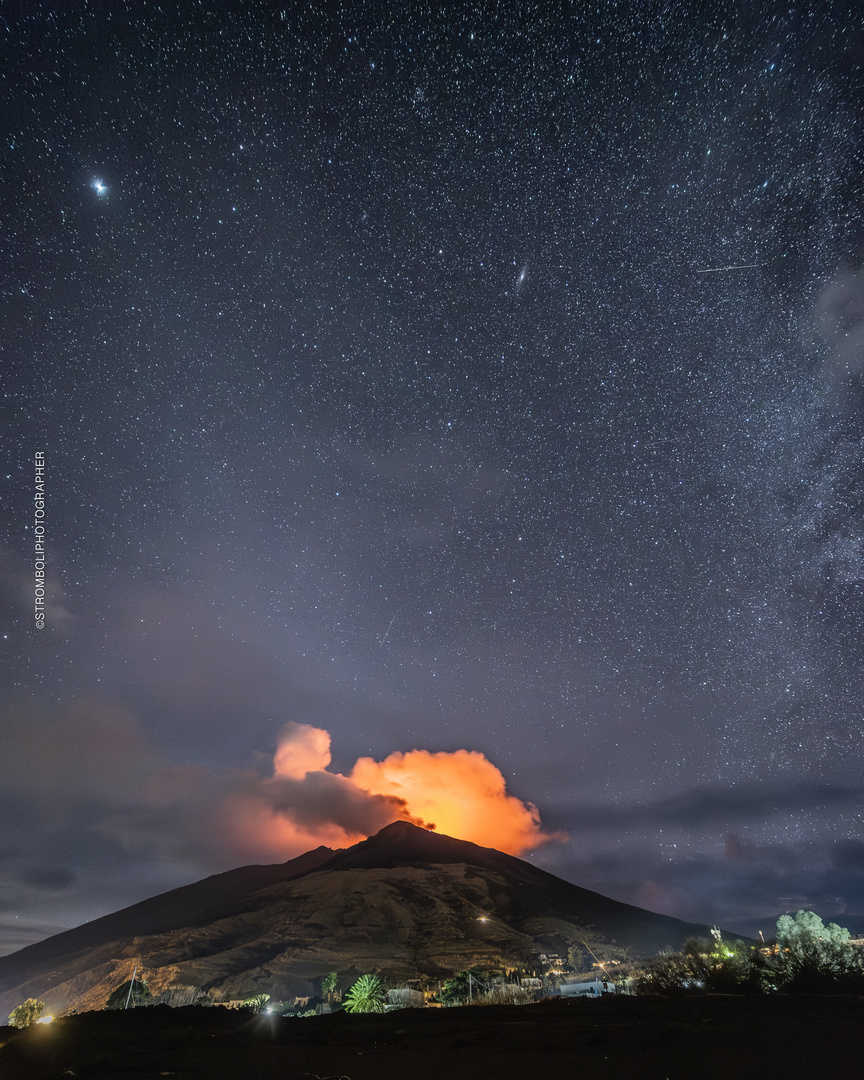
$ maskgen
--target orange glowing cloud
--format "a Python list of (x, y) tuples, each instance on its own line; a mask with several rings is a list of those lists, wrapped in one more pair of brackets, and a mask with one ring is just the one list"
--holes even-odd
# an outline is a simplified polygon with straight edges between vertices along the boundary
[(416, 750), (405, 753), (392, 753), (380, 763), (368, 758), (358, 760), (349, 776), (357, 785), (371, 792), (404, 800), (412, 816), (434, 825), (437, 831), (517, 855), (553, 838), (541, 831), (537, 807), (507, 794), (504, 776), (481, 752), (461, 750), (447, 753)]
[(287, 858), (319, 845), (344, 846), (359, 841), (395, 820), (407, 820), (452, 836), (517, 855), (557, 837), (542, 832), (538, 808), (507, 793), (504, 775), (482, 754), (476, 751), (432, 752), (421, 750), (391, 754), (379, 763), (370, 758), (359, 758), (348, 776), (327, 770), (331, 760), (329, 732), (309, 725), (291, 723), (281, 733), (274, 757), (272, 778), (248, 775), (244, 783), (228, 797), (222, 808), (223, 834), (235, 850), (254, 855)]

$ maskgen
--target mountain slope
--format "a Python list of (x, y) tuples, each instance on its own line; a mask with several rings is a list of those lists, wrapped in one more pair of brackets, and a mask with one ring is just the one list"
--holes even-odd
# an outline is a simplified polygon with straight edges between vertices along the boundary
[(264, 991), (279, 999), (310, 993), (312, 981), (329, 971), (379, 971), (437, 979), (467, 967), (531, 967), (539, 952), (568, 953), (587, 939), (594, 945), (612, 942), (646, 956), (709, 929), (648, 912), (575, 886), (510, 855), (397, 822), (347, 850), (319, 848), (283, 865), (241, 868), (164, 894), (0, 958), (0, 1013), (31, 995), (45, 999), (50, 1009), (101, 1007), (112, 990), (129, 978), (136, 962), (154, 991), (185, 985), (218, 990), (233, 998)]
[(7, 985), (38, 977), (44, 970), (58, 967), (85, 970), (92, 952), (113, 943), (153, 934), (165, 933), (181, 927), (199, 926), (217, 918), (223, 909), (261, 889), (311, 872), (334, 855), (332, 850), (322, 846), (285, 863), (237, 868), (147, 899), (136, 904), (35, 943), (0, 959), (0, 1013)]

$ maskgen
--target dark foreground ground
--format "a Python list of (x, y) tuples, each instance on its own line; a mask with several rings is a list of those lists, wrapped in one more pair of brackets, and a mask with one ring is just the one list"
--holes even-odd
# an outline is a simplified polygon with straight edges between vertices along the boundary
[(753, 998), (714, 997), (686, 999), (610, 998), (599, 1000), (550, 1000), (533, 1005), (411, 1010), (374, 1016), (338, 1014), (304, 1019), (267, 1018), (216, 1008), (143, 1008), (127, 1011), (88, 1013), (19, 1031), (0, 1027), (0, 1079), (5, 1080), (98, 1080), (158, 1077), (257, 1080), (307, 1078), (361, 1080), (443, 1080), (524, 1077), (600, 1077), (656, 1080), (801, 1078), (835, 1080), (864, 1077), (864, 998)]

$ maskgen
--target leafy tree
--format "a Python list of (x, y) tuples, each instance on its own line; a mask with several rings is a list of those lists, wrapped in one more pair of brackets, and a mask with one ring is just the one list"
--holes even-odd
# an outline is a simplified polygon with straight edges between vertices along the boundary
[(800, 951), (820, 943), (847, 945), (851, 936), (848, 930), (834, 923), (825, 926), (821, 918), (812, 911), (799, 910), (795, 916), (783, 915), (777, 920), (777, 941), (781, 947)]
[(145, 981), (138, 979), (128, 980), (116, 988), (109, 996), (104, 1007), (108, 1009), (123, 1009), (127, 1007), (135, 1007), (155, 1004), (157, 999), (150, 990)]
[(9, 1025), (18, 1028), (25, 1028), (29, 1026), (37, 1020), (44, 1010), (46, 1003), (34, 998), (29, 998), (15, 1008), (9, 1016)]
[(321, 991), (328, 1001), (330, 1000), (337, 987), (338, 977), (338, 972), (331, 972), (322, 978)]
[(353, 1013), (384, 1012), (384, 990), (381, 980), (376, 976), (367, 974), (361, 976), (347, 992), (344, 997), (343, 1001), (346, 1011)]
[(777, 924), (778, 953), (769, 967), (777, 988), (789, 992), (822, 993), (861, 993), (864, 988), (864, 957), (857, 947), (851, 944), (849, 931), (833, 923), (824, 926), (821, 918), (811, 911), (799, 910), (794, 917), (787, 915), (781, 916)]
[(440, 1001), (449, 1006), (460, 1004), (470, 1000), (486, 988), (487, 975), (477, 969), (471, 969), (461, 972), (447, 980), (442, 987), (439, 996)]

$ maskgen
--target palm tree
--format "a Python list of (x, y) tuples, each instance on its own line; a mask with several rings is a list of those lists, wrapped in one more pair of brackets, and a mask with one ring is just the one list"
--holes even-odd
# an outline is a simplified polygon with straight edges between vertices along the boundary
[(326, 997), (329, 1003), (337, 987), (338, 979), (338, 972), (332, 972), (323, 977), (321, 985), (321, 991)]
[(245, 999), (243, 1003), (244, 1007), (256, 1012), (260, 1012), (264, 1010), (266, 1004), (270, 999), (270, 994), (262, 993)]
[(367, 974), (360, 977), (344, 996), (344, 1006), (347, 1011), (352, 1013), (367, 1012), (384, 1012), (384, 990), (380, 979), (376, 976)]

